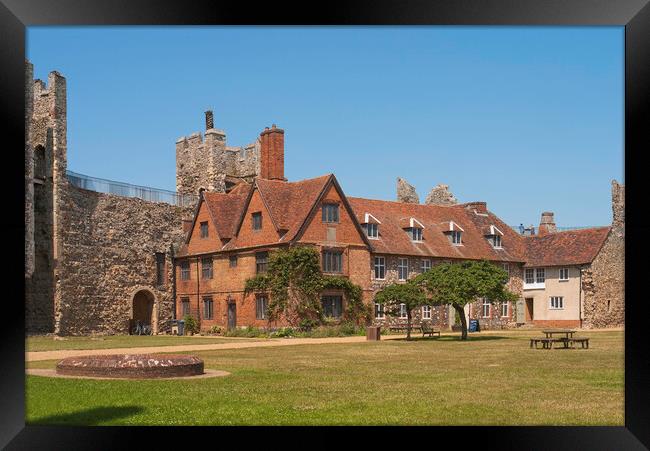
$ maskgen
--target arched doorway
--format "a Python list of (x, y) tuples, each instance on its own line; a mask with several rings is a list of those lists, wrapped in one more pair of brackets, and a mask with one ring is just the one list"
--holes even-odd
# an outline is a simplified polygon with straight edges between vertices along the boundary
[(140, 290), (135, 293), (132, 302), (132, 312), (131, 325), (129, 333), (133, 333), (133, 326), (139, 321), (144, 324), (152, 326), (153, 310), (155, 297), (149, 290)]

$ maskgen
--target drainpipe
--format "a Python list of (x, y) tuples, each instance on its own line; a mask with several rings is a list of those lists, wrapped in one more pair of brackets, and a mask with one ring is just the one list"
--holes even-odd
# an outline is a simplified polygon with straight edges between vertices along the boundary
[(171, 243), (170, 246), (171, 265), (172, 271), (171, 284), (172, 282), (172, 295), (173, 305), (172, 316), (172, 320), (177, 320), (176, 314), (176, 310), (177, 306), (176, 301), (176, 289), (175, 266), (175, 259), (173, 243)]
[(579, 321), (580, 327), (581, 329), (583, 325), (582, 308), (582, 301), (583, 303), (582, 296), (582, 273), (583, 267), (579, 267)]
[(201, 323), (200, 306), (200, 280), (199, 278), (200, 274), (199, 265), (200, 261), (200, 257), (197, 257), (196, 264), (197, 262), (197, 317), (198, 321), (197, 322), (200, 330)]

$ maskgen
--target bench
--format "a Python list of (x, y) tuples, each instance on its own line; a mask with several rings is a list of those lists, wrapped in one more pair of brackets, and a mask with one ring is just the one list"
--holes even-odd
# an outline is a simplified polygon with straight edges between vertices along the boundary
[(430, 327), (432, 326), (427, 323), (422, 323), (420, 327), (421, 330), (424, 338), (427, 333), (431, 338), (435, 334), (437, 334), (439, 338), (440, 336), (440, 330), (436, 328)]
[[(408, 329), (408, 325), (404, 324), (396, 324), (392, 325), (389, 325), (389, 330), (392, 332), (406, 332)], [(415, 326), (411, 326), (411, 329), (415, 328), (413, 327)]]
[(545, 349), (551, 349), (554, 342), (560, 342), (564, 340), (562, 340), (550, 338), (531, 338), (530, 341), (530, 347), (533, 348), (533, 344), (535, 345), (535, 349), (538, 349), (538, 344), (542, 343), (542, 348)]
[(570, 344), (571, 342), (572, 348), (575, 344), (576, 343), (580, 343), (582, 348), (584, 349), (585, 347), (589, 350), (589, 338), (583, 337), (574, 337), (569, 339)]

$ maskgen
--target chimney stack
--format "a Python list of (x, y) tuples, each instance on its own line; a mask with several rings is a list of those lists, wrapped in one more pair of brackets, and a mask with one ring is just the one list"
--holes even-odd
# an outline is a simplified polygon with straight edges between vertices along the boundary
[(284, 130), (277, 128), (274, 123), (271, 128), (266, 127), (264, 131), (260, 134), (261, 145), (260, 156), (260, 172), (259, 177), (264, 179), (286, 181), (284, 177)]
[(543, 212), (541, 216), (538, 232), (539, 236), (542, 236), (551, 233), (557, 232), (556, 225), (554, 221), (554, 212)]
[(214, 128), (213, 113), (212, 109), (205, 112), (206, 131)]

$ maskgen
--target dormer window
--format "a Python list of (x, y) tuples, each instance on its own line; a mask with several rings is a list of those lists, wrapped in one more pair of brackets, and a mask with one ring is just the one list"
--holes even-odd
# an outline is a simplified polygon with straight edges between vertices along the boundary
[(410, 231), (411, 237), (413, 241), (422, 241), (422, 233), (423, 229), (418, 227), (414, 227), (410, 229)]
[(462, 245), (462, 233), (464, 230), (459, 225), (452, 221), (443, 224), (444, 228), (444, 232), (448, 237), (451, 243), (458, 246)]
[(364, 229), (368, 238), (373, 239), (379, 239), (379, 224), (382, 224), (379, 220), (369, 213), (366, 213), (362, 226)]
[(493, 248), (498, 249), (502, 249), (502, 238), (503, 234), (498, 228), (491, 224), (487, 229), (485, 235), (488, 241), (489, 241)]
[(450, 234), (452, 242), (452, 244), (457, 245), (463, 244), (462, 243), (461, 236), (462, 232), (460, 231), (452, 231)]

